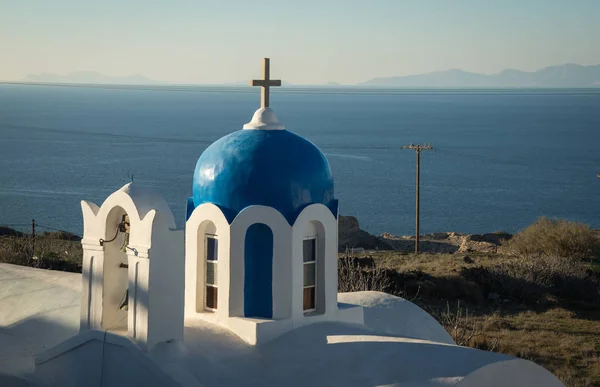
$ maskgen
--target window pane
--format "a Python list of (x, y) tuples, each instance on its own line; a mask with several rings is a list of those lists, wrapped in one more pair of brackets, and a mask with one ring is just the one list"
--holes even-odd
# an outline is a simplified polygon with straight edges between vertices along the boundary
[(209, 261), (216, 261), (218, 257), (218, 240), (214, 238), (210, 237), (207, 237), (206, 241), (207, 245), (207, 255), (206, 259)]
[(213, 309), (217, 309), (218, 289), (215, 287), (210, 286), (206, 286), (206, 307), (209, 308)]
[(308, 310), (315, 309), (315, 288), (313, 287), (311, 288), (305, 288), (303, 294), (303, 310)]
[(217, 273), (217, 263), (213, 261), (208, 261), (206, 267), (206, 284), (209, 285), (216, 285), (218, 284)]
[(309, 264), (304, 264), (304, 286), (311, 286), (315, 285), (316, 269), (316, 263), (307, 263)]
[(315, 261), (316, 259), (316, 239), (308, 239), (303, 241), (303, 260), (304, 262)]

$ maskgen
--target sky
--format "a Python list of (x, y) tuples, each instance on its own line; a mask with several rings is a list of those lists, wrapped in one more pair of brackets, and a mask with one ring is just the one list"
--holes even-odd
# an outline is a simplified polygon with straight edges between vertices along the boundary
[(143, 0), (0, 0), (0, 81), (20, 81), (29, 74), (46, 73), (65, 74), (76, 71), (94, 71), (113, 76), (140, 74), (161, 82), (193, 84), (219, 84), (243, 81), (260, 76), (260, 58), (271, 57), (271, 76), (295, 84), (320, 84), (330, 82), (352, 84), (378, 77), (417, 74), (456, 68), (479, 73), (494, 73), (510, 67), (530, 72), (546, 66), (568, 63), (600, 64), (600, 0), (272, 0)]

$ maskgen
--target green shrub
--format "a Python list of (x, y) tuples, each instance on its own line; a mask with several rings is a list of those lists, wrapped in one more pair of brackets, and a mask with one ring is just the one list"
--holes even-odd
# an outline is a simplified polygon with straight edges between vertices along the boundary
[(512, 239), (506, 242), (504, 246), (506, 252), (514, 256), (523, 257), (560, 257), (576, 259), (592, 259), (597, 256), (600, 250), (600, 240), (594, 231), (587, 225), (580, 223), (563, 220), (554, 220), (542, 217), (534, 223), (515, 235)]

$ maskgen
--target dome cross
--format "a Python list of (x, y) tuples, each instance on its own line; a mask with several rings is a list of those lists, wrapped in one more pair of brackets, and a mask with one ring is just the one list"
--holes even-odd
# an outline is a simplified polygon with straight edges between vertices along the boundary
[(261, 86), (261, 108), (268, 108), (269, 106), (270, 92), (269, 88), (272, 86), (281, 86), (281, 80), (274, 80), (270, 79), (270, 58), (263, 58), (263, 79), (255, 80), (250, 80), (250, 86)]

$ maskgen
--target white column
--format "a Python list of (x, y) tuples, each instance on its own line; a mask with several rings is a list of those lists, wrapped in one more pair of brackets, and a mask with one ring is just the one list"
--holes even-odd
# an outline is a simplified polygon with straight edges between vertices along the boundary
[(139, 252), (136, 257), (134, 252), (128, 251), (128, 279), (129, 283), (128, 288), (128, 336), (132, 338), (139, 346), (145, 349), (149, 349), (149, 320), (150, 298), (149, 292), (150, 288), (150, 263), (147, 252)]
[(104, 270), (104, 252), (101, 246), (92, 244), (82, 243), (83, 251), (82, 274), (81, 304), (80, 311), (80, 332), (91, 330), (102, 330), (103, 298)]

